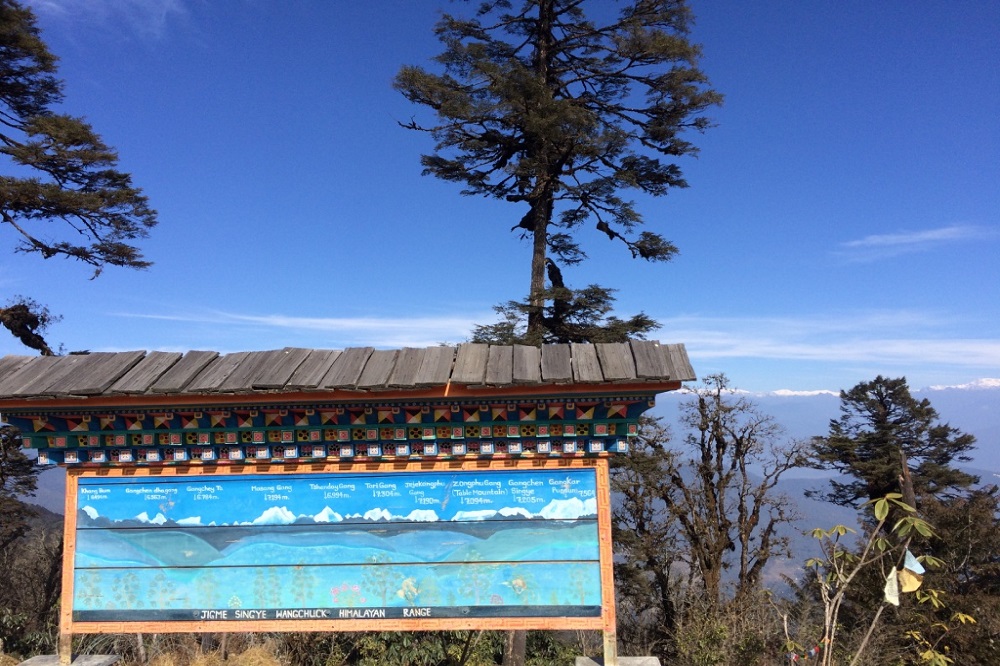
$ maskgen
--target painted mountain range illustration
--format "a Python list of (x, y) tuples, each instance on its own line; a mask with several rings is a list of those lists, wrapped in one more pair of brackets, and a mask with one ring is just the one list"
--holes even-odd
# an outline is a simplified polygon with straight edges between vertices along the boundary
[(494, 472), (384, 475), (376, 481), (364, 475), (303, 475), (297, 478), (239, 477), (202, 477), (196, 483), (116, 484), (103, 479), (79, 490), (74, 581), (74, 614), (80, 619), (91, 613), (128, 612), (128, 617), (156, 619), (169, 610), (188, 617), (199, 608), (367, 608), (421, 606), (438, 607), (572, 608), (595, 614), (600, 605), (599, 543), (593, 469), (551, 472)]
[[(442, 520), (434, 510), (415, 510), (403, 515), (395, 514), (384, 508), (374, 508), (362, 513), (342, 515), (327, 506), (314, 515), (302, 514), (297, 515), (284, 506), (271, 506), (252, 520), (216, 523), (207, 523), (207, 527), (238, 525), (243, 526), (359, 522), (438, 522)], [(596, 501), (592, 498), (585, 500), (574, 498), (565, 500), (553, 500), (536, 513), (521, 507), (508, 507), (456, 512), (448, 521), (455, 522), (494, 520), (521, 520), (525, 519), (564, 520), (573, 520), (596, 517)], [(162, 512), (151, 517), (144, 510), (131, 518), (112, 519), (101, 515), (98, 508), (85, 504), (80, 510), (78, 518), (78, 528), (119, 526), (186, 526), (191, 527), (203, 525), (201, 516), (189, 516), (176, 519), (167, 518)]]
[(593, 469), (563, 471), (557, 475), (523, 472), (479, 473), (462, 472), (436, 475), (436, 483), (430, 483), (422, 473), (385, 474), (381, 476), (339, 474), (334, 482), (323, 483), (313, 475), (266, 476), (262, 475), (198, 477), (194, 482), (178, 478), (147, 483), (134, 479), (80, 479), (77, 498), (80, 527), (121, 525), (284, 525), (296, 523), (369, 522), (385, 521), (428, 522), (534, 518), (555, 519), (575, 519), (596, 514), (596, 481)]

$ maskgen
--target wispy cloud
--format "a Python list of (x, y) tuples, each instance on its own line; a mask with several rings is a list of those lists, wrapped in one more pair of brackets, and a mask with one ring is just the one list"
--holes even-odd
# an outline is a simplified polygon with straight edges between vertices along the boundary
[(188, 10), (184, 0), (76, 0), (69, 2), (62, 0), (27, 0), (37, 14), (53, 19), (65, 21), (77, 26), (81, 25), (96, 26), (132, 33), (140, 37), (160, 39), (167, 35), (168, 24), (174, 19), (187, 17)]
[(683, 341), (692, 357), (707, 359), (751, 359), (820, 362), (845, 364), (856, 363), (922, 367), (935, 364), (969, 367), (1000, 368), (1000, 339), (953, 337), (943, 326), (950, 318), (939, 314), (910, 311), (869, 311), (816, 316), (756, 318), (693, 317), (662, 318), (663, 330), (669, 332), (670, 341)]
[[(880, 310), (779, 317), (719, 317), (695, 315), (657, 318), (663, 325), (658, 337), (665, 342), (684, 342), (693, 359), (732, 359), (834, 364), (879, 364), (896, 367), (924, 367), (935, 364), (971, 368), (1000, 368), (1000, 339), (954, 337), (946, 327), (954, 318), (942, 314), (905, 310)], [(213, 310), (167, 314), (117, 313), (118, 317), (176, 322), (181, 331), (203, 326), (211, 338), (238, 341), (239, 350), (268, 348), (281, 339), (281, 346), (290, 345), (341, 348), (351, 346), (370, 346), (389, 348), (432, 346), (443, 342), (455, 344), (466, 340), (475, 325), (495, 320), (495, 315), (392, 317), (313, 317), (278, 314), (252, 314)]]
[(169, 314), (116, 313), (121, 317), (159, 320), (181, 323), (224, 327), (230, 335), (235, 327), (241, 329), (240, 337), (246, 341), (280, 339), (287, 341), (291, 339), (306, 340), (297, 344), (312, 345), (309, 340), (322, 339), (323, 343), (315, 346), (331, 347), (368, 346), (391, 348), (432, 346), (443, 342), (456, 343), (466, 340), (475, 325), (494, 318), (486, 315), (479, 319), (446, 316), (402, 317), (308, 317), (277, 314), (261, 315), (216, 311)]
[(969, 241), (1000, 239), (1000, 230), (972, 225), (951, 225), (934, 229), (886, 234), (876, 234), (842, 243), (836, 255), (851, 261), (865, 262), (912, 253), (928, 251), (946, 244)]

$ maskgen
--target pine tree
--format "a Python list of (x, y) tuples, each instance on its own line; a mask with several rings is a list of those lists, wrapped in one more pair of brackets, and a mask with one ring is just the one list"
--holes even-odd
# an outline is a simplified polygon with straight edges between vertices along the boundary
[[(844, 599), (845, 603), (838, 620), (845, 635), (870, 633), (881, 616), (878, 633), (925, 656), (951, 654), (955, 663), (995, 663), (998, 652), (993, 639), (1000, 624), (997, 597), (1000, 592), (1000, 559), (997, 554), (1000, 503), (996, 486), (977, 487), (979, 479), (955, 466), (970, 459), (968, 454), (975, 446), (975, 437), (940, 421), (928, 398), (918, 400), (911, 393), (905, 378), (878, 377), (841, 392), (840, 418), (831, 421), (828, 436), (813, 438), (814, 466), (838, 473), (826, 493), (814, 490), (806, 494), (851, 508), (892, 494), (880, 522), (866, 514), (868, 529), (865, 544), (889, 537), (904, 520), (920, 519), (929, 529), (910, 533), (899, 547), (933, 559), (935, 566), (929, 565), (920, 590), (937, 596), (902, 603), (899, 609), (884, 614), (883, 587), (886, 574), (884, 566), (869, 567), (859, 574)], [(893, 506), (903, 499), (916, 513)], [(900, 554), (894, 553), (889, 561), (900, 564)]]
[[(141, 269), (150, 265), (133, 242), (147, 237), (158, 218), (139, 188), (133, 187), (130, 175), (117, 169), (118, 156), (83, 119), (54, 111), (63, 100), (63, 82), (56, 77), (56, 58), (42, 40), (33, 12), (15, 0), (0, 0), (0, 156), (0, 166), (7, 174), (0, 176), (0, 231), (6, 230), (14, 239), (13, 250), (49, 258), (61, 256), (82, 262), (93, 268), (96, 277), (107, 265)], [(53, 353), (39, 333), (50, 318), (32, 299), (18, 298), (0, 310), (0, 322), (25, 344), (45, 354)], [(43, 317), (39, 325), (30, 320), (32, 314)]]
[(841, 391), (840, 418), (830, 422), (829, 435), (813, 439), (816, 466), (835, 471), (848, 481), (830, 480), (831, 490), (821, 498), (843, 506), (856, 506), (858, 502), (872, 500), (903, 491), (900, 480), (905, 460), (912, 476), (914, 497), (955, 495), (979, 481), (976, 477), (960, 470), (953, 464), (971, 460), (967, 454), (975, 447), (975, 437), (938, 421), (938, 415), (928, 399), (917, 400), (911, 394), (905, 378), (892, 379), (879, 376), (872, 381), (860, 383), (848, 391)]
[(0, 422), (0, 553), (29, 530), (29, 521), (35, 512), (23, 501), (26, 497), (33, 495), (37, 487), (37, 477), (38, 469), (22, 450), (20, 433), (14, 427)]
[(528, 302), (510, 301), (493, 308), (502, 318), (494, 324), (477, 325), (472, 332), (472, 342), (506, 345), (518, 344), (531, 345), (554, 343), (579, 343), (624, 342), (630, 339), (645, 339), (646, 334), (658, 328), (659, 324), (641, 312), (627, 319), (623, 319), (611, 314), (614, 299), (613, 291), (592, 284), (585, 289), (573, 290), (563, 287), (547, 290), (544, 294), (547, 304), (542, 310), (542, 330), (532, 335), (527, 331), (527, 319), (531, 308)]
[(445, 15), (435, 29), (446, 50), (435, 59), (445, 69), (440, 75), (415, 66), (403, 67), (394, 84), (411, 101), (429, 108), (436, 114), (436, 123), (407, 122), (404, 127), (429, 132), (436, 142), (435, 152), (422, 157), (424, 173), (464, 185), (463, 194), (488, 196), (528, 207), (512, 229), (531, 239), (532, 249), (527, 318), (528, 339), (538, 339), (544, 329), (545, 273), (550, 258), (565, 266), (578, 263), (586, 256), (577, 239), (581, 225), (589, 221), (611, 240), (623, 242), (633, 256), (653, 261), (670, 260), (678, 249), (657, 232), (637, 231), (643, 220), (632, 202), (619, 195), (626, 188), (657, 197), (686, 184), (675, 158), (696, 153), (696, 147), (683, 137), (688, 130), (703, 131), (711, 122), (701, 113), (721, 100), (697, 65), (701, 50), (687, 39), (692, 17), (683, 0), (635, 0), (624, 5), (617, 17), (601, 25), (586, 16), (581, 0), (491, 0), (482, 3), (473, 19)]

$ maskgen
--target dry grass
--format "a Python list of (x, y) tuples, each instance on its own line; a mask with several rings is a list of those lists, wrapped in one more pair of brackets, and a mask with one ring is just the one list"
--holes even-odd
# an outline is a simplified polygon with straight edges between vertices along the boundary
[(150, 659), (149, 666), (182, 666), (182, 661), (178, 659), (176, 654), (172, 653), (166, 653), (164, 654), (159, 654)]
[[(202, 654), (197, 654), (193, 656), (186, 666), (217, 666), (221, 666), (225, 663), (220, 652), (209, 652)], [(185, 666), (181, 663), (176, 666)]]
[[(287, 666), (277, 657), (275, 647), (270, 642), (263, 645), (253, 645), (238, 653), (231, 652), (225, 661), (219, 651), (203, 653), (197, 651), (179, 650), (174, 650), (162, 652), (150, 659), (148, 666)], [(0, 666), (16, 666), (17, 661), (11, 664), (0, 663)]]
[(235, 656), (230, 656), (227, 664), (234, 666), (283, 666), (281, 661), (276, 657), (273, 645), (271, 644), (254, 646)]
[(0, 653), (0, 666), (16, 666), (21, 661), (8, 654)]

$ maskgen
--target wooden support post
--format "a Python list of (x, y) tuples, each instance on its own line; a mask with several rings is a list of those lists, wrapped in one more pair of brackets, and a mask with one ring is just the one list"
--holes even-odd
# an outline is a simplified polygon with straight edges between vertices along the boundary
[(72, 661), (72, 634), (60, 632), (58, 644), (58, 654), (60, 666), (69, 666)]
[(605, 630), (603, 633), (604, 647), (604, 655), (603, 666), (618, 666), (617, 643), (617, 636), (614, 630)]
[(613, 569), (613, 548), (611, 536), (612, 531), (610, 477), (609, 462), (606, 457), (597, 461), (596, 469), (597, 479), (597, 499), (602, 596), (602, 630), (604, 646), (604, 666), (618, 666), (616, 622), (615, 591)]
[(74, 571), (76, 544), (76, 522), (78, 474), (71, 472), (66, 475), (66, 488), (64, 510), (63, 558), (62, 569), (62, 585), (60, 607), (60, 629), (58, 646), (59, 666), (69, 666), (72, 661), (72, 619)]

